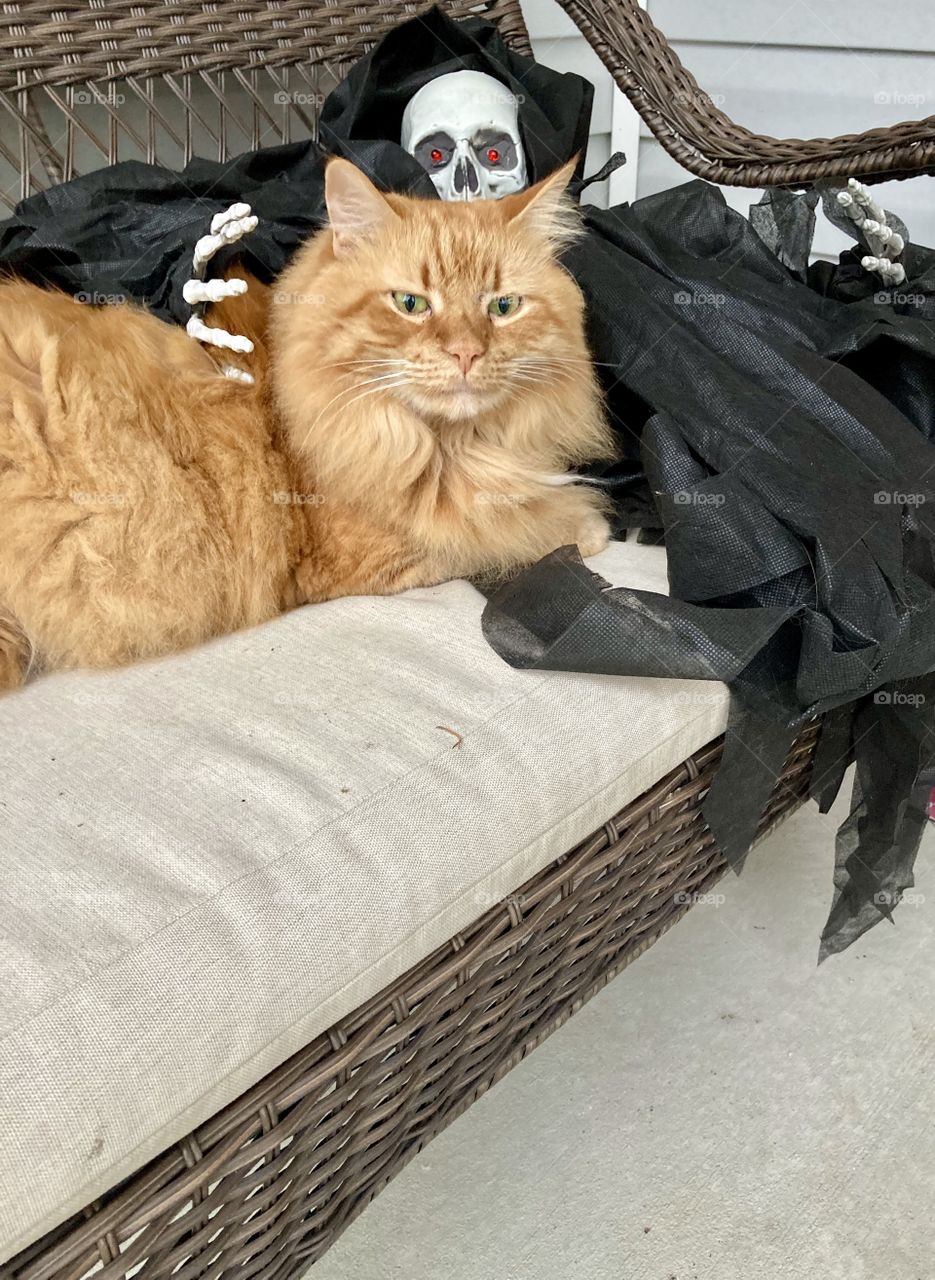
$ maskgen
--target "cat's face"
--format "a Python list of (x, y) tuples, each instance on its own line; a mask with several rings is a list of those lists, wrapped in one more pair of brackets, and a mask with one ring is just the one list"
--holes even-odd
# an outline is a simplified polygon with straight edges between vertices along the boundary
[(318, 275), (328, 322), (322, 363), (362, 395), (390, 394), (427, 419), (458, 420), (489, 412), (537, 384), (540, 389), (583, 372), (582, 299), (576, 285), (555, 260), (555, 250), (567, 232), (567, 218), (560, 197), (570, 172), (564, 171), (531, 190), (501, 200), (459, 204), (383, 196), (348, 162), (332, 162), (328, 170), (328, 200), (333, 236), (333, 258)]

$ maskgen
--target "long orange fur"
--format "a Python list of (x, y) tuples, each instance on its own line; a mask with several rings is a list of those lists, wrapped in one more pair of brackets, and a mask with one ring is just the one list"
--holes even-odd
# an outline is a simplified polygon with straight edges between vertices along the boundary
[[(382, 195), (347, 161), (334, 160), (325, 174), (330, 227), (309, 240), (279, 281), (217, 306), (210, 321), (254, 337), (253, 388), (221, 376), (214, 359), (184, 332), (132, 307), (80, 307), (69, 297), (14, 280), (0, 284), (0, 692), (14, 688), (34, 669), (111, 666), (168, 653), (268, 619), (296, 605), (348, 594), (389, 593), (450, 579), (509, 570), (569, 542), (592, 554), (608, 541), (601, 498), (591, 489), (559, 483), (572, 464), (610, 454), (610, 440), (584, 336), (582, 295), (555, 257), (570, 230), (563, 192), (569, 168), (518, 196), (461, 205)], [(400, 290), (428, 298), (427, 313), (404, 315), (392, 298)], [(486, 304), (501, 294), (523, 298), (515, 315), (491, 317)]]

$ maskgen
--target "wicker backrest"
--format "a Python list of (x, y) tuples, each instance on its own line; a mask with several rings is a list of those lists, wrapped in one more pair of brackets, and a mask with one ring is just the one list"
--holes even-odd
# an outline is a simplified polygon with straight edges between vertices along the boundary
[[(195, 154), (225, 159), (249, 149), (314, 136), (322, 100), (355, 60), (395, 24), (428, 8), (425, 0), (369, 0), (368, 4), (336, 0), (61, 0), (8, 0), (0, 5), (0, 203), (11, 208), (20, 198), (86, 171), (124, 159), (140, 159), (179, 168)], [(528, 38), (518, 0), (442, 0), (443, 7), (456, 17), (478, 12), (496, 22), (513, 48), (529, 53)]]
[[(396, 23), (427, 8), (428, 0), (95, 0), (0, 0), (0, 208), (50, 184), (120, 159), (139, 158), (181, 168), (194, 153), (225, 159), (248, 149), (315, 135), (321, 102), (349, 65)], [(868, 182), (935, 172), (935, 116), (832, 138), (796, 139), (757, 134), (720, 111), (687, 70), (637, 0), (558, 0), (664, 147), (687, 170), (710, 181), (741, 186), (799, 186), (854, 176)], [(521, 52), (530, 52), (519, 0), (440, 0), (453, 17), (478, 12), (497, 22), (506, 39)]]
[[(935, 116), (872, 128), (860, 133), (802, 139), (759, 134), (732, 119), (720, 110), (683, 64), (639, 0), (558, 0), (665, 150), (688, 171), (714, 183), (746, 187), (803, 186), (853, 177), (872, 182), (935, 173)], [(794, 9), (779, 8), (772, 29), (776, 39), (794, 40)]]

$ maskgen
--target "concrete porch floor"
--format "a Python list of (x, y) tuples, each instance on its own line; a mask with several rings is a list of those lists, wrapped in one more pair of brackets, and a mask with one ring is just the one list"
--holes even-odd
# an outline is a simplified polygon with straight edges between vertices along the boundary
[(839, 1280), (931, 1280), (935, 1273), (935, 880), (935, 831), (925, 832), (913, 900), (898, 907), (896, 928), (882, 923), (845, 953), (816, 968), (818, 938), (830, 901), (834, 830), (846, 811), (841, 802), (824, 818), (811, 805), (798, 813), (751, 855), (744, 875), (721, 880), (722, 901), (696, 905), (689, 915), (422, 1152), (309, 1273), (309, 1280)]

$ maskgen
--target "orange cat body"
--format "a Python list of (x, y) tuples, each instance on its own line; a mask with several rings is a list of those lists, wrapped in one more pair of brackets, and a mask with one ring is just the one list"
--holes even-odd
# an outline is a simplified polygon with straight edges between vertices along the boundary
[[(352, 165), (333, 161), (327, 173), (330, 228), (312, 239), (271, 289), (251, 280), (248, 295), (215, 306), (210, 320), (254, 338), (253, 388), (221, 376), (212, 357), (184, 332), (132, 307), (80, 307), (71, 298), (16, 281), (0, 284), (0, 691), (21, 684), (29, 668), (103, 667), (168, 653), (270, 618), (295, 605), (346, 594), (387, 593), (457, 577), (507, 570), (572, 541), (591, 554), (607, 541), (600, 499), (593, 490), (558, 483), (571, 464), (609, 454), (610, 442), (583, 335), (581, 293), (553, 257), (561, 232), (562, 175), (516, 197), (464, 205), (381, 196)], [(522, 299), (514, 314), (493, 313), (504, 297)], [(401, 310), (399, 297), (425, 300), (418, 315)]]

